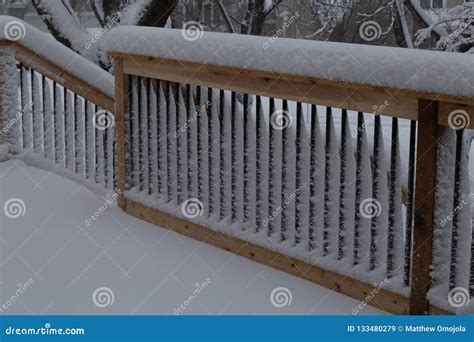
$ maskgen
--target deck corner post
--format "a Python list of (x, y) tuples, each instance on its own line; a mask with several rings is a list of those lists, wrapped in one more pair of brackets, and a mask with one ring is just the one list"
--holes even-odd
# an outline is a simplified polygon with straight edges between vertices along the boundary
[(409, 313), (412, 315), (426, 315), (430, 313), (430, 305), (427, 294), (431, 284), (430, 268), (432, 263), (433, 245), (435, 218), (434, 214), (437, 177), (437, 161), (438, 145), (439, 139), (442, 135), (445, 127), (438, 124), (438, 119), (439, 103), (436, 101), (419, 99), (418, 122), (418, 135), (416, 153), (416, 176), (414, 214), (413, 243), (413, 256), (411, 268), (411, 289)]
[(120, 208), (124, 209), (126, 204), (125, 193), (127, 189), (126, 142), (125, 141), (126, 128), (125, 121), (125, 116), (128, 106), (128, 79), (124, 73), (123, 60), (122, 58), (116, 58), (114, 67), (115, 73), (115, 110), (116, 132), (116, 141), (117, 147), (116, 151), (117, 155), (117, 182), (118, 204)]

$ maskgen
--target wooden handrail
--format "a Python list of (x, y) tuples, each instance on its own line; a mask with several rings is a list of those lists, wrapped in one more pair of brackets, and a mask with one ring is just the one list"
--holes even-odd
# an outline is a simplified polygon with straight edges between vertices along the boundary
[[(467, 112), (471, 119), (468, 128), (474, 129), (474, 98), (435, 93), (418, 92), (404, 89), (396, 89), (386, 87), (327, 80), (310, 77), (269, 72), (265, 71), (207, 64), (136, 55), (125, 53), (111, 52), (110, 55), (123, 61), (123, 69), (125, 74), (156, 78), (168, 81), (193, 84), (276, 98), (284, 98), (288, 100), (371, 113), (378, 109), (377, 114), (412, 120), (418, 120), (418, 100), (423, 99), (439, 102), (438, 123), (442, 125), (448, 125), (449, 114), (455, 110), (461, 109)], [(389, 106), (380, 106), (388, 100)], [(379, 103), (379, 108), (373, 108)]]
[(22, 45), (17, 42), (4, 40), (0, 40), (0, 47), (7, 47), (13, 49), (17, 60), (24, 64), (24, 65), (37, 71), (80, 96), (108, 111), (114, 112), (114, 98), (110, 96), (103, 90), (96, 87), (86, 80), (80, 78), (70, 72), (59, 65), (47, 59), (39, 53), (34, 51), (27, 47)]

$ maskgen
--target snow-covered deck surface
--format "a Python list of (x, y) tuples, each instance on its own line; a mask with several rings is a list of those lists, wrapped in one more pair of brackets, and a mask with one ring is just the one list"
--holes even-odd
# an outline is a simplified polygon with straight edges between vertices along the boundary
[[(276, 314), (349, 315), (360, 302), (293, 276), (278, 271), (128, 216), (116, 207), (109, 207), (88, 227), (84, 221), (105, 205), (106, 199), (79, 184), (53, 173), (25, 165), (22, 161), (13, 160), (0, 163), (1, 208), (10, 198), (20, 198), (25, 204), (24, 216), (9, 218), (0, 212), (0, 306), (5, 314), (156, 314), (173, 315), (182, 304), (181, 314)], [(292, 294), (291, 304), (281, 308), (274, 307), (270, 301), (271, 291), (278, 287), (286, 287)], [(93, 291), (106, 286), (113, 292), (114, 304), (101, 308), (93, 304)], [(368, 306), (358, 314), (383, 314), (383, 312)], [(188, 300), (200, 283), (202, 290), (192, 301)], [(29, 286), (12, 300), (12, 296), (28, 281)]]

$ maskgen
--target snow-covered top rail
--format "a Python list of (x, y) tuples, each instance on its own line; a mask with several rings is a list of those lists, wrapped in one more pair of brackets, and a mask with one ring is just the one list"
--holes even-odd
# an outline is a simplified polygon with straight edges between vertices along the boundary
[(23, 63), (29, 67), (36, 69), (61, 84), (69, 88), (84, 97), (109, 110), (113, 110), (114, 86), (114, 81), (113, 76), (99, 67), (57, 41), (49, 34), (39, 30), (25, 22), (14, 17), (6, 16), (0, 16), (0, 46), (9, 46), (14, 48), (17, 52), (17, 58)]
[(439, 95), (448, 96), (448, 101), (464, 102), (461, 98), (474, 101), (474, 60), (473, 55), (364, 45), (254, 36), (155, 28), (119, 27), (110, 31), (106, 44), (108, 52), (144, 56), (257, 71), (283, 75), (290, 80), (292, 76), (299, 76), (316, 80), (336, 81), (354, 85), (364, 85), (394, 94), (410, 92), (430, 95), (435, 98)]

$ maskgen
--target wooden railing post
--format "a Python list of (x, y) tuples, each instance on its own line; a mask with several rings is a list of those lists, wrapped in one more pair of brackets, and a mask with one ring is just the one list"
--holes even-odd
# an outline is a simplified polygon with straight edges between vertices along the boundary
[(117, 182), (118, 206), (123, 209), (125, 208), (125, 199), (124, 192), (126, 191), (127, 183), (126, 150), (125, 133), (126, 135), (125, 116), (128, 106), (128, 79), (124, 73), (123, 62), (122, 58), (117, 58), (115, 64), (115, 111), (116, 133), (117, 172)]
[(7, 144), (10, 153), (14, 153), (18, 152), (19, 140), (19, 122), (21, 119), (21, 115), (18, 103), (18, 84), (16, 64), (17, 62), (13, 50), (9, 47), (0, 45), (0, 144)]
[(414, 213), (413, 246), (413, 255), (411, 273), (411, 285), (410, 308), (409, 312), (413, 315), (422, 315), (429, 314), (429, 302), (427, 298), (427, 293), (431, 284), (430, 267), (432, 263), (434, 224), (435, 193), (437, 177), (436, 173), (437, 167), (437, 156), (439, 140), (443, 133), (445, 127), (438, 125), (438, 102), (429, 100), (419, 99), (418, 122), (418, 134), (416, 164), (416, 181)]

